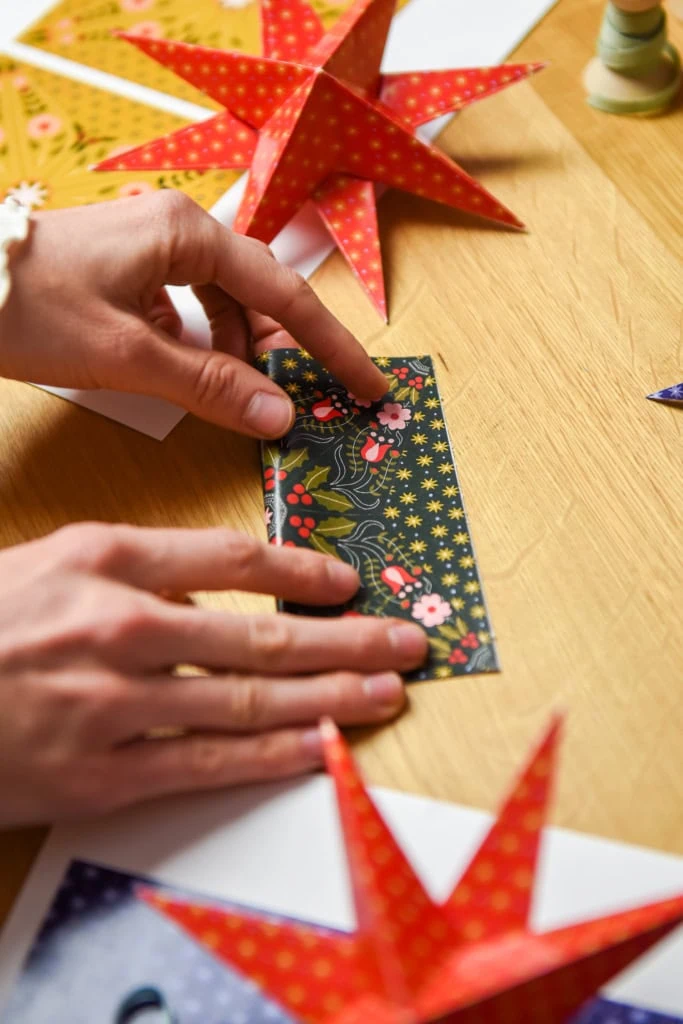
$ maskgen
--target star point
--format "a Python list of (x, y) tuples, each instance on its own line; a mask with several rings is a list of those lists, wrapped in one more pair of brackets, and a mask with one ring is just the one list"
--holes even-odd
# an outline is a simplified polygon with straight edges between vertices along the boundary
[(462, 877), (444, 901), (434, 902), (374, 803), (336, 726), (329, 719), (320, 724), (327, 768), (333, 779), (358, 925), (354, 933), (332, 932), (317, 926), (263, 917), (243, 910), (198, 905), (143, 889), (138, 895), (231, 967), (259, 983), (263, 993), (304, 1024), (419, 1024), (446, 1019), (454, 1024), (504, 1020), (510, 1024), (529, 1024), (543, 1007), (545, 1020), (562, 1024), (609, 980), (683, 921), (683, 896), (547, 932), (533, 931), (529, 921), (540, 840), (552, 786), (561, 719), (555, 719), (515, 784)]
[[(376, 211), (376, 185), (398, 188), (515, 229), (524, 229), (522, 222), (444, 153), (414, 135), (415, 128), (443, 114), (458, 110), (542, 69), (541, 64), (382, 75), (380, 68), (396, 0), (355, 0), (327, 33), (307, 0), (261, 0), (263, 56), (257, 56), (118, 32), (119, 36), (225, 107), (225, 113), (99, 163), (95, 170), (147, 169), (252, 169), (233, 229), (269, 243), (308, 200), (312, 202), (369, 298), (386, 321), (387, 311)], [(359, 245), (350, 224), (361, 215), (367, 226), (367, 245)], [(343, 217), (331, 216), (332, 205), (343, 202), (347, 211)], [(230, 145), (215, 146), (217, 134)]]

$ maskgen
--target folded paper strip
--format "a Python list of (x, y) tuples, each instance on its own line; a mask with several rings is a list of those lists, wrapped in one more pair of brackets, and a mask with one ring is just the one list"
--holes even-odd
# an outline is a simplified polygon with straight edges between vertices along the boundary
[(666, 403), (679, 404), (683, 404), (683, 383), (679, 383), (650, 394), (646, 397), (652, 400)]
[(328, 770), (334, 780), (357, 919), (357, 930), (351, 934), (334, 933), (318, 927), (182, 900), (153, 889), (140, 889), (140, 896), (229, 966), (257, 984), (263, 993), (304, 1024), (418, 1024), (443, 1020), (468, 1024), (504, 1021), (508, 1024), (555, 1024), (567, 1020), (611, 978), (683, 922), (683, 896), (546, 932), (532, 931), (529, 920), (539, 846), (554, 775), (554, 759), (561, 725), (554, 721), (502, 807), (494, 823), (452, 893), (441, 904), (431, 899), (368, 793), (349, 752), (335, 726), (327, 720), (322, 726)]
[(523, 227), (516, 217), (442, 152), (416, 137), (416, 128), (446, 113), (457, 111), (541, 69), (543, 64), (514, 64), (491, 68), (381, 74), (380, 65), (397, 0), (356, 0), (327, 34), (307, 0), (261, 0), (263, 57), (125, 33), (123, 38), (222, 105), (226, 112), (99, 163), (97, 170), (252, 169), (234, 225), (236, 230), (269, 243), (308, 199), (312, 199), (324, 223), (379, 312), (386, 318), (386, 300), (376, 213), (376, 183), (417, 194), (513, 228)]

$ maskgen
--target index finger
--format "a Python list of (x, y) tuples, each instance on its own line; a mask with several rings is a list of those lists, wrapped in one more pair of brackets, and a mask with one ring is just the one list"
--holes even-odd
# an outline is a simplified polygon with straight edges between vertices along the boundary
[(373, 363), (360, 343), (321, 302), (301, 275), (276, 261), (262, 242), (230, 232), (197, 205), (190, 201), (182, 203), (182, 215), (173, 218), (168, 284), (216, 284), (244, 306), (272, 319), (294, 337), (336, 377), (351, 390), (363, 398), (378, 400), (387, 392), (385, 376)]

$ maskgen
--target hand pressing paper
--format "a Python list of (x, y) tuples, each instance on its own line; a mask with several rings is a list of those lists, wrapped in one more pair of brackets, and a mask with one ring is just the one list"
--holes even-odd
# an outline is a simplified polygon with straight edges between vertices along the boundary
[(375, 359), (387, 378), (387, 397), (374, 405), (354, 397), (301, 349), (276, 350), (259, 357), (262, 370), (289, 393), (298, 409), (294, 427), (280, 443), (262, 446), (266, 522), (271, 543), (313, 548), (351, 563), (361, 574), (362, 588), (353, 603), (344, 609), (320, 610), (282, 604), (282, 610), (307, 614), (392, 615), (422, 624), (430, 636), (430, 662), (410, 678), (425, 679), (497, 670), (497, 658), (431, 357)]

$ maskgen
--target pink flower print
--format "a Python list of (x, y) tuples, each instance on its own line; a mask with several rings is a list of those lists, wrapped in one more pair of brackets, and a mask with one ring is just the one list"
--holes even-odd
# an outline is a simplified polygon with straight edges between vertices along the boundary
[(350, 392), (347, 392), (347, 397), (352, 403), (358, 407), (366, 408), (370, 408), (372, 404), (371, 401), (359, 398)]
[(442, 625), (450, 616), (452, 610), (450, 604), (443, 599), (440, 595), (432, 593), (424, 595), (413, 604), (411, 613), (413, 617), (421, 621), (422, 625), (426, 628)]
[(74, 26), (74, 20), (71, 18), (63, 18), (56, 22), (56, 27), (60, 32), (72, 30)]
[(155, 21), (147, 21), (145, 22), (140, 22), (132, 26), (128, 30), (129, 34), (145, 39), (159, 39), (163, 37), (163, 30), (161, 24)]
[(28, 79), (24, 75), (18, 74), (13, 77), (12, 81), (13, 87), (19, 91), (24, 91), (31, 87)]
[(27, 133), (31, 139), (38, 140), (54, 138), (62, 128), (62, 120), (58, 117), (48, 113), (43, 113), (35, 116), (28, 121), (27, 126)]
[(146, 10), (153, 6), (156, 0), (121, 0), (121, 6), (122, 10), (130, 12), (138, 12)]
[(412, 416), (411, 410), (397, 403), (385, 403), (382, 410), (378, 414), (378, 419), (381, 424), (393, 430), (403, 429), (411, 418)]
[(118, 191), (119, 197), (126, 198), (156, 191), (154, 187), (150, 183), (141, 181), (127, 183), (121, 186)]

